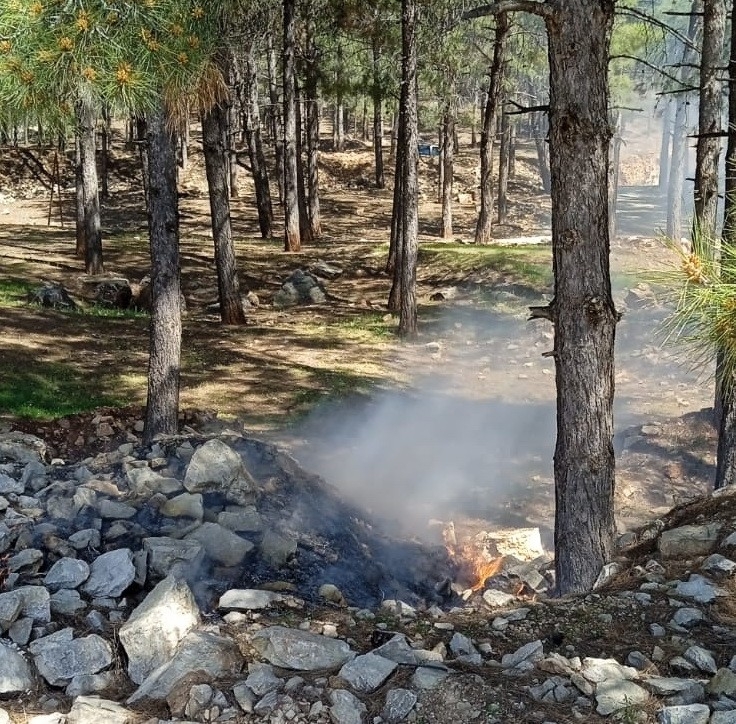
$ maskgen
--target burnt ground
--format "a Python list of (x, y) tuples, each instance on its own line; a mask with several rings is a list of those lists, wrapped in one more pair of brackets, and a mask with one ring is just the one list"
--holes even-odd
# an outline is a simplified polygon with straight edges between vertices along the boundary
[[(391, 191), (371, 189), (369, 148), (357, 142), (347, 153), (323, 153), (323, 238), (295, 256), (282, 253), (280, 239), (259, 240), (248, 178), (241, 176), (241, 196), (232, 205), (242, 281), (262, 300), (244, 328), (224, 328), (206, 306), (217, 299), (201, 159), (196, 146), (181, 180), (183, 290), (187, 300), (182, 360), (182, 423), (204, 430), (238, 425), (287, 446), (300, 460), (366, 507), (395, 516), (419, 533), (430, 517), (453, 518), (472, 533), (495, 527), (539, 526), (550, 545), (553, 515), (554, 367), (543, 354), (551, 345), (551, 331), (544, 321), (526, 322), (528, 304), (545, 304), (549, 280), (526, 276), (525, 258), (480, 266), (467, 246), (468, 262), (429, 251), (422, 255), (419, 273), (420, 337), (415, 344), (398, 343), (385, 307), (390, 281), (383, 272), (390, 219)], [(617, 333), (617, 499), (620, 528), (634, 526), (707, 489), (712, 476), (714, 436), (707, 409), (712, 395), (707, 375), (692, 373), (656, 333), (667, 309), (656, 299), (633, 300), (629, 292), (668, 256), (657, 236), (663, 206), (654, 186), (623, 187), (619, 233), (611, 248), (615, 299), (625, 313)], [(145, 392), (147, 318), (139, 315), (113, 319), (21, 306), (3, 306), (2, 374), (53, 364), (77, 369), (86, 388), (116, 400), (117, 406), (51, 421), (0, 418), (3, 427), (18, 427), (46, 438), (59, 456), (73, 461), (122, 442), (141, 418)], [(73, 254), (72, 195), (63, 192), (64, 227), (54, 206), (48, 225), (49, 195), (7, 152), (0, 167), (0, 280), (58, 281), (79, 294), (84, 270)], [(136, 189), (136, 160), (117, 142), (110, 200), (103, 205), (107, 273), (137, 281), (147, 272), (147, 249), (143, 201)], [(520, 150), (516, 178), (511, 182), (509, 223), (495, 228), (498, 239), (548, 235), (549, 199), (540, 191), (531, 145)], [(341, 267), (343, 275), (327, 284), (329, 303), (292, 310), (276, 310), (268, 303), (284, 278), (296, 268), (308, 268), (320, 259)], [(441, 210), (435, 199), (435, 167), (422, 160), (421, 240), (426, 245), (436, 240)], [(652, 159), (631, 145), (623, 176), (631, 185), (652, 180)], [(456, 191), (471, 192), (475, 183), (475, 152), (466, 146), (461, 149)], [(455, 204), (456, 240), (472, 240), (476, 211), (473, 203)], [(114, 436), (98, 436), (99, 415), (112, 417)], [(537, 261), (550, 251), (544, 246), (534, 253)]]

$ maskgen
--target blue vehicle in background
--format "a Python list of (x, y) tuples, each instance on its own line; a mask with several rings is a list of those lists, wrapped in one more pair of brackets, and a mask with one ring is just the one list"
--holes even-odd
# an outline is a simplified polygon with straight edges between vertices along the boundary
[(418, 152), (420, 157), (425, 157), (429, 158), (434, 157), (439, 157), (440, 153), (439, 145), (428, 143), (423, 142), (418, 144)]

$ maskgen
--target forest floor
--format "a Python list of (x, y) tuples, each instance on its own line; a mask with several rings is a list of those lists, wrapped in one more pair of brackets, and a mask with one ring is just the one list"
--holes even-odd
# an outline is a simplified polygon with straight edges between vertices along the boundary
[[(548, 243), (507, 243), (480, 248), (471, 245), (476, 213), (474, 202), (455, 204), (455, 240), (437, 240), (441, 209), (435, 198), (436, 160), (421, 160), (419, 303), (420, 333), (417, 342), (401, 343), (394, 334), (397, 322), (385, 309), (391, 279), (384, 273), (393, 192), (372, 188), (369, 145), (356, 142), (345, 152), (322, 154), (323, 237), (299, 254), (283, 254), (278, 226), (274, 240), (259, 239), (250, 186), (243, 174), (240, 198), (232, 203), (241, 282), (261, 300), (244, 327), (223, 327), (208, 307), (217, 296), (201, 155), (195, 148), (180, 181), (182, 221), (182, 279), (188, 309), (184, 322), (181, 400), (185, 421), (201, 426), (238, 426), (286, 445), (303, 464), (370, 508), (421, 526), (431, 517), (454, 518), (473, 529), (539, 526), (546, 546), (551, 546), (554, 497), (552, 462), (555, 433), (554, 364), (542, 354), (551, 348), (551, 327), (544, 321), (527, 322), (528, 305), (545, 304), (551, 291), (551, 250)], [(83, 265), (74, 255), (71, 187), (63, 191), (64, 226), (54, 205), (49, 225), (49, 193), (23, 173), (9, 153), (0, 158), (0, 380), (0, 428), (20, 427), (46, 438), (62, 458), (77, 459), (121, 440), (96, 436), (96, 416), (107, 413), (129, 431), (141, 417), (145, 396), (148, 318), (142, 314), (99, 315), (89, 310), (74, 313), (29, 306), (25, 294), (43, 281), (57, 281), (78, 295), (84, 284)], [(664, 342), (659, 330), (668, 310), (662, 299), (640, 286), (672, 257), (657, 235), (664, 205), (651, 181), (652, 159), (632, 154), (624, 163), (617, 236), (611, 244), (614, 296), (624, 315), (617, 332), (616, 388), (617, 514), (621, 529), (637, 525), (708, 489), (711, 483), (715, 445), (709, 410), (713, 390), (707, 374), (694, 374)], [(121, 148), (115, 159), (110, 198), (102, 206), (107, 274), (138, 282), (148, 271), (146, 222), (135, 162)], [(511, 180), (509, 221), (493, 230), (497, 240), (548, 239), (550, 202), (539, 186), (532, 145), (520, 149), (516, 177)], [(270, 305), (272, 295), (295, 268), (308, 269), (320, 260), (341, 268), (340, 277), (326, 282), (327, 304), (279, 310)], [(455, 191), (469, 195), (475, 186), (476, 150), (462, 144)], [(17, 415), (18, 396), (26, 396), (28, 417)]]

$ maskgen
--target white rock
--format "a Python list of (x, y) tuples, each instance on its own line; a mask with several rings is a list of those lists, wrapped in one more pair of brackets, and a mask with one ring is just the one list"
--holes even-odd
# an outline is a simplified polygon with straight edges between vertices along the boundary
[(715, 550), (722, 527), (721, 523), (710, 523), (702, 525), (688, 525), (662, 532), (658, 541), (658, 549), (663, 558), (685, 558), (710, 554)]
[(75, 699), (66, 720), (66, 724), (133, 724), (138, 718), (136, 714), (127, 710), (115, 702), (94, 696), (80, 696)]
[(355, 656), (346, 642), (305, 631), (278, 626), (271, 626), (255, 633), (251, 641), (255, 649), (273, 665), (283, 668), (306, 671), (317, 670), (333, 670), (340, 667)]
[(190, 588), (185, 581), (171, 576), (160, 581), (133, 612), (127, 622), (120, 628), (119, 637), (128, 657), (128, 673), (133, 683), (140, 684), (158, 667), (167, 663), (173, 656), (179, 643), (199, 622), (199, 609)]
[(279, 593), (257, 589), (230, 589), (223, 594), (220, 599), (217, 607), (224, 610), (238, 610), (243, 611), (264, 609), (269, 607), (274, 604), (283, 600), (283, 596)]
[(638, 678), (639, 672), (634, 668), (630, 666), (625, 666), (619, 663), (614, 659), (604, 659), (587, 657), (583, 660), (581, 673), (587, 680), (596, 683), (613, 680), (632, 680)]
[(643, 705), (648, 699), (650, 695), (641, 687), (625, 679), (614, 679), (609, 681), (603, 681), (597, 685), (595, 694), (597, 705), (596, 709), (597, 713), (606, 716), (631, 706)]

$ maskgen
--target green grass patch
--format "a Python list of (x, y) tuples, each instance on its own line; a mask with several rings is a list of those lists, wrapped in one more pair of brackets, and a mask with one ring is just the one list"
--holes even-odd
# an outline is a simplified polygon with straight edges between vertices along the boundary
[(117, 319), (146, 319), (150, 316), (148, 312), (135, 309), (123, 309), (97, 305), (80, 306), (73, 310), (68, 310), (68, 313), (91, 317)]
[(125, 402), (95, 389), (95, 384), (85, 377), (74, 367), (58, 363), (30, 362), (21, 369), (7, 370), (0, 376), (0, 411), (18, 417), (45, 420), (53, 419), (94, 409), (103, 406), (123, 406)]
[(388, 339), (395, 336), (395, 322), (390, 320), (386, 321), (386, 313), (367, 313), (339, 320), (331, 326), (349, 333), (353, 336), (383, 339)]
[(25, 306), (28, 302), (28, 294), (33, 290), (34, 286), (24, 280), (10, 279), (0, 279), (0, 306)]
[(296, 391), (291, 397), (291, 405), (292, 417), (297, 419), (307, 414), (315, 407), (322, 403), (354, 395), (367, 393), (376, 382), (369, 377), (339, 370), (330, 370), (312, 369), (310, 373), (310, 379), (308, 385)]
[(472, 245), (445, 243), (420, 244), (419, 253), (419, 265), (424, 266), (438, 266), (461, 275), (492, 276), (501, 276), (505, 282), (523, 284), (542, 291), (551, 287), (553, 280), (551, 247), (547, 245), (510, 246)]

